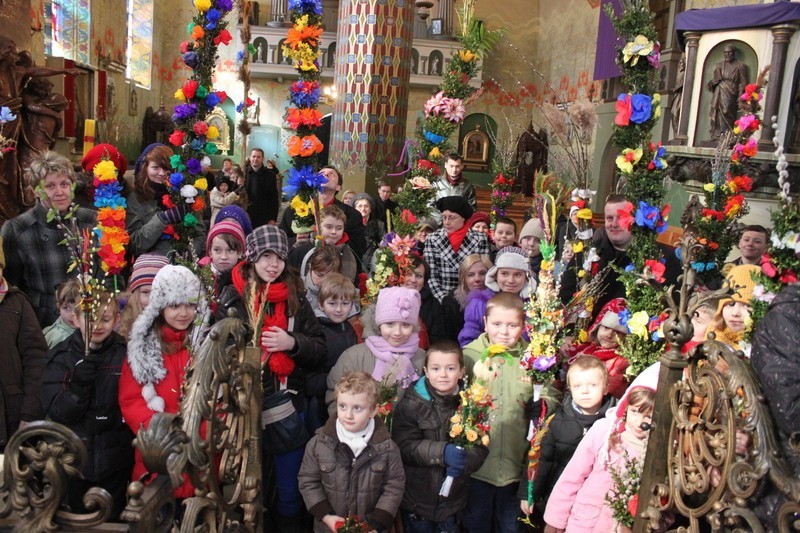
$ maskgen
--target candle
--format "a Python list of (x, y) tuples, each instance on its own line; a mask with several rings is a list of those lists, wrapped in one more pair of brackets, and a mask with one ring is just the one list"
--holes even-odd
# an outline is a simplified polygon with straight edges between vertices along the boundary
[(95, 142), (95, 133), (96, 121), (91, 119), (86, 119), (84, 123), (83, 153), (85, 156), (89, 150), (93, 149)]

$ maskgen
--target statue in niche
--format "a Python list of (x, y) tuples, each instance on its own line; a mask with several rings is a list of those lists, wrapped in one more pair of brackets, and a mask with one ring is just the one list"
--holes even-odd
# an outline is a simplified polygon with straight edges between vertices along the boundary
[[(29, 51), (18, 51), (15, 41), (6, 36), (0, 35), (0, 106), (8, 107), (16, 118), (3, 124), (0, 131), (5, 138), (21, 147), (23, 132), (23, 105), (23, 89), (34, 79), (60, 75), (77, 76), (84, 73), (81, 69), (60, 69), (36, 66)], [(24, 186), (19, 159), (20, 154), (16, 151), (5, 152), (0, 160), (0, 224), (16, 216), (32, 204), (34, 198)]]
[(32, 157), (55, 146), (57, 135), (62, 126), (61, 113), (69, 107), (68, 99), (63, 95), (52, 92), (53, 84), (45, 78), (32, 78), (22, 90), (22, 107), (23, 123), (22, 134), (18, 141), (18, 157), (21, 168), (27, 168)]
[(796, 85), (792, 99), (791, 109), (793, 120), (793, 129), (791, 139), (788, 145), (791, 152), (795, 153), (800, 152), (800, 78), (796, 81)]
[(533, 178), (536, 171), (547, 172), (548, 148), (548, 137), (546, 132), (543, 128), (537, 133), (532, 122), (527, 129), (521, 133), (516, 145), (517, 171), (515, 190), (521, 191), (527, 196), (532, 196), (533, 192)]
[(738, 98), (743, 93), (747, 82), (747, 66), (736, 58), (736, 49), (730, 45), (726, 45), (724, 49), (724, 60), (716, 65), (712, 79), (708, 82), (707, 87), (713, 94), (710, 109), (710, 134), (712, 139), (716, 140), (725, 132), (731, 130), (738, 117)]
[(678, 63), (678, 69), (673, 98), (671, 105), (671, 124), (674, 136), (678, 134), (682, 101), (682, 97), (685, 74), (685, 54), (682, 54)]

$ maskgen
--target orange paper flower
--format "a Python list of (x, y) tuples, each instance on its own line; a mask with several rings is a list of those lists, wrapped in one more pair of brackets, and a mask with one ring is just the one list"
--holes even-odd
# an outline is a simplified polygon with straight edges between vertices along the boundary
[(292, 136), (288, 143), (287, 150), (290, 157), (308, 157), (319, 153), (323, 150), (324, 146), (316, 136), (312, 134), (301, 138), (297, 136)]
[(306, 26), (300, 29), (294, 28), (290, 29), (287, 37), (284, 42), (284, 44), (295, 50), (301, 43), (305, 43), (312, 47), (317, 47), (319, 44), (320, 38), (323, 32), (322, 27), (315, 25), (310, 26)]

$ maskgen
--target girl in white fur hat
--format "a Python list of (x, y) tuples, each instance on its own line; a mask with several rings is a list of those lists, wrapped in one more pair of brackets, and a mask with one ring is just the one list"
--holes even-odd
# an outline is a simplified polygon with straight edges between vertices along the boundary
[[(197, 309), (205, 304), (201, 282), (187, 267), (168, 265), (162, 268), (154, 278), (148, 304), (132, 326), (128, 348), (128, 353), (119, 382), (119, 401), (123, 417), (134, 433), (147, 426), (156, 412), (177, 413), (186, 369), (190, 359), (190, 337), (196, 317), (203, 315)], [(137, 449), (132, 477), (135, 481), (148, 472)], [(188, 498), (195, 493), (187, 477), (185, 483), (175, 491), (176, 498)]]

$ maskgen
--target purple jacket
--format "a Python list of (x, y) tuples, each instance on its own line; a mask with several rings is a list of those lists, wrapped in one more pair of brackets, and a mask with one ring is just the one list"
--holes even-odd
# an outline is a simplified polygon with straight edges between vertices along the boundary
[[(617, 524), (612, 515), (612, 509), (605, 503), (605, 496), (614, 487), (609, 468), (624, 469), (624, 455), (608, 449), (608, 465), (602, 458), (605, 454), (614, 418), (605, 418), (596, 422), (587, 432), (555, 486), (549, 498), (544, 515), (545, 522), (558, 529), (564, 529), (568, 533), (607, 533), (616, 529)], [(621, 443), (630, 458), (638, 457), (642, 452), (621, 439)]]
[(469, 293), (467, 297), (467, 302), (464, 309), (464, 325), (458, 336), (458, 343), (462, 348), (479, 337), (484, 331), (485, 327), (484, 322), (484, 316), (488, 302), (496, 293), (489, 288), (480, 290), (474, 290)]

